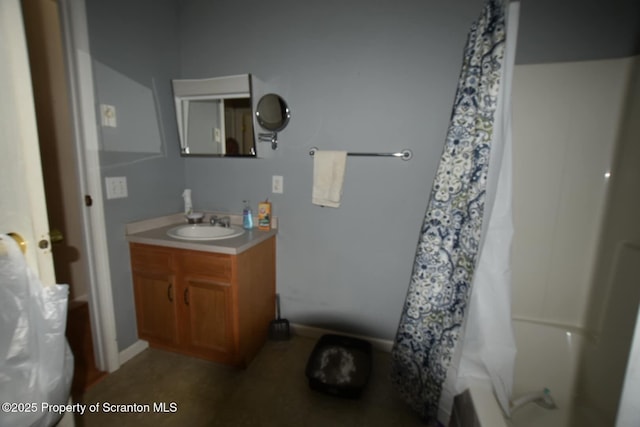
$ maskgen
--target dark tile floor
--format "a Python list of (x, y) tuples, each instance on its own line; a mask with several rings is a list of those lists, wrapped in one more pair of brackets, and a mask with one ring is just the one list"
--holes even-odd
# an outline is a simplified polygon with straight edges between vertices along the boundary
[[(423, 426), (417, 416), (400, 400), (389, 381), (390, 357), (388, 353), (374, 351), (372, 376), (362, 396), (355, 400), (329, 396), (310, 390), (304, 373), (305, 366), (316, 340), (295, 335), (290, 341), (269, 341), (246, 370), (235, 370), (211, 362), (154, 349), (147, 349), (90, 389), (79, 399), (80, 403), (97, 405), (99, 409), (96, 413), (87, 411), (83, 416), (76, 416), (76, 425), (81, 427), (108, 426), (252, 426), (304, 427), (325, 426)], [(120, 404), (149, 405), (150, 412), (132, 413), (106, 412), (107, 407), (115, 409)], [(171, 411), (174, 403), (175, 412), (154, 412), (154, 403), (165, 403), (167, 411)]]

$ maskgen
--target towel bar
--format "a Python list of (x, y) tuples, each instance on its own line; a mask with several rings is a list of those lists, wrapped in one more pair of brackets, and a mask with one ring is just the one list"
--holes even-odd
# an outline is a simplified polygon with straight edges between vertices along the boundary
[[(397, 157), (402, 159), (406, 161), (411, 159), (413, 155), (411, 150), (405, 149), (400, 152), (390, 153), (384, 153), (362, 152), (347, 152), (347, 156), (364, 156), (385, 157)], [(312, 156), (319, 150), (317, 147), (312, 147), (309, 152), (309, 155)]]

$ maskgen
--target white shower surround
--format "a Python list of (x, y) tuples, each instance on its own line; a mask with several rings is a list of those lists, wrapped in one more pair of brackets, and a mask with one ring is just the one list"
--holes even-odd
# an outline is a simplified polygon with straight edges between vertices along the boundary
[[(559, 326), (522, 320), (514, 320), (514, 325), (518, 354), (516, 358), (513, 394), (514, 398), (536, 391), (541, 391), (545, 388), (549, 388), (558, 408), (553, 410), (547, 410), (533, 403), (526, 404), (512, 413), (511, 419), (506, 418), (495, 399), (491, 386), (488, 382), (477, 381), (471, 385), (471, 397), (475, 407), (470, 408), (459, 405), (453, 410), (459, 413), (473, 411), (477, 414), (480, 427), (568, 427), (573, 416), (582, 416), (580, 425), (584, 427), (599, 427), (607, 424), (601, 422), (597, 413), (591, 412), (586, 408), (578, 408), (574, 415), (573, 408), (575, 398), (574, 386), (578, 373), (581, 353), (587, 344), (587, 338), (578, 330), (570, 330)], [(453, 427), (465, 427), (462, 425), (454, 425)], [(458, 414), (458, 419), (465, 417)]]
[[(583, 357), (595, 352), (603, 343), (589, 326), (599, 325), (608, 314), (604, 303), (589, 311), (589, 295), (606, 293), (612, 284), (598, 282), (593, 270), (597, 260), (597, 247), (607, 201), (608, 175), (622, 172), (612, 169), (614, 153), (624, 115), (625, 96), (634, 58), (574, 63), (525, 65), (516, 67), (514, 82), (514, 209), (515, 233), (513, 255), (514, 323), (517, 347), (513, 398), (548, 387), (559, 408), (549, 411), (531, 403), (514, 412), (512, 419), (498, 420), (500, 411), (490, 386), (481, 381), (471, 385), (472, 400), (481, 426), (502, 427), (566, 427), (571, 422), (584, 426), (612, 425), (616, 407), (607, 407), (608, 414), (584, 403), (583, 394), (590, 391), (577, 388), (584, 374)], [(606, 370), (613, 368), (604, 364), (595, 368)], [(465, 411), (457, 405), (456, 411)]]
[(587, 312), (588, 302), (592, 289), (597, 244), (605, 207), (608, 185), (607, 173), (616, 173), (612, 169), (613, 155), (622, 117), (631, 59), (620, 59), (564, 63), (521, 65), (515, 66), (513, 88), (513, 186), (513, 202), (514, 234), (512, 260), (513, 276), (513, 313), (515, 317), (582, 328), (588, 325)]
[[(557, 406), (554, 410), (545, 409), (534, 403), (527, 404), (512, 413), (512, 419), (506, 423), (511, 427), (564, 427), (569, 426), (572, 414), (572, 407), (575, 395), (574, 388), (578, 373), (581, 354), (586, 345), (587, 340), (580, 330), (572, 330), (558, 326), (536, 322), (514, 320), (514, 326), (518, 351), (514, 375), (515, 381), (513, 393), (514, 399), (531, 392), (538, 391), (548, 388)], [(595, 423), (596, 424), (579, 424), (585, 427), (607, 425)]]

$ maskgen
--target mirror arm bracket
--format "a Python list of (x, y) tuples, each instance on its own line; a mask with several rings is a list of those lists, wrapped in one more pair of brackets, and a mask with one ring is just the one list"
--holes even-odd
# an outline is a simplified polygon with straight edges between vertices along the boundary
[(259, 141), (262, 142), (271, 142), (271, 146), (273, 150), (277, 150), (277, 132), (271, 132), (267, 133), (260, 133), (259, 136)]

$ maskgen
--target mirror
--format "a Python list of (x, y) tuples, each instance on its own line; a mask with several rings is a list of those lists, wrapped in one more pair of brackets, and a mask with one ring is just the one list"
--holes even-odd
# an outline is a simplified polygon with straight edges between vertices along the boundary
[(183, 156), (243, 156), (256, 157), (253, 121), (252, 98), (252, 79), (250, 74), (206, 79), (172, 80), (181, 152)]
[(292, 114), (286, 102), (278, 94), (267, 94), (262, 97), (258, 103), (256, 110), (256, 117), (261, 127), (272, 132), (259, 134), (259, 140), (264, 141), (271, 142), (273, 150), (277, 149), (277, 133), (286, 127)]
[(258, 104), (256, 114), (257, 119), (260, 126), (269, 131), (278, 132), (286, 127), (291, 116), (290, 111), (285, 101), (279, 96), (275, 94), (267, 94), (261, 98)]

